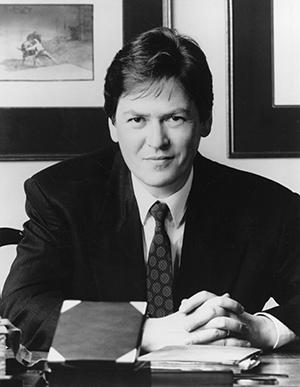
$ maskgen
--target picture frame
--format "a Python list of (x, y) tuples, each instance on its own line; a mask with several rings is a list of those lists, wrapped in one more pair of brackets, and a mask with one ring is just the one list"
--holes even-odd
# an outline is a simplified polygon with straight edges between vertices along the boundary
[[(82, 73), (78, 72), (70, 82), (65, 79), (56, 79), (52, 83), (52, 74), (44, 75), (41, 79), (37, 77), (34, 65), (26, 63), (26, 71), (31, 65), (34, 71), (28, 72), (25, 79), (18, 80), (16, 74), (9, 74), (11, 79), (0, 73), (0, 84), (5, 85), (8, 91), (4, 94), (3, 101), (12, 98), (4, 107), (0, 97), (0, 161), (45, 160), (61, 160), (107, 146), (110, 142), (107, 120), (103, 107), (102, 91), (99, 86), (99, 78), (97, 81), (97, 53), (93, 46), (93, 63), (89, 63), (91, 70), (89, 81), (82, 79)], [(131, 38), (141, 32), (163, 24), (163, 0), (119, 0), (122, 15), (118, 29), (122, 31), (122, 39), (118, 49)], [(93, 45), (100, 31), (95, 31), (95, 26), (102, 23), (95, 23), (94, 19), (98, 17), (95, 13), (95, 9), (103, 2), (112, 0), (66, 0), (62, 2), (58, 0), (18, 0), (13, 4), (4, 0), (0, 0), (0, 9), (6, 5), (12, 7), (14, 25), (23, 19), (18, 14), (26, 11), (24, 7), (31, 7), (31, 11), (39, 14), (40, 24), (44, 23), (42, 15), (50, 11), (54, 16), (56, 8), (63, 5), (68, 8), (65, 18), (68, 22), (61, 22), (59, 18), (55, 16), (55, 30), (60, 30), (63, 24), (69, 27), (72, 11), (71, 7), (87, 5), (83, 13), (88, 19), (87, 25), (91, 25), (93, 19)], [(19, 92), (15, 92), (21, 85), (38, 89), (43, 88), (42, 98), (46, 98), (53, 85), (58, 83), (69, 91), (59, 89), (50, 102), (42, 102), (39, 107), (40, 100), (24, 106)], [(71, 99), (77, 97), (76, 101), (67, 106), (67, 100), (59, 101), (64, 91)], [(81, 92), (81, 84), (87, 84), (88, 92)], [(85, 15), (90, 12), (88, 6), (94, 6), (92, 17)], [(95, 98), (87, 103), (84, 99), (88, 99), (93, 92), (95, 92)], [(75, 84), (79, 91), (73, 93), (70, 84)], [(43, 65), (43, 60), (51, 60), (47, 58), (42, 58), (40, 68), (46, 69), (47, 65)], [(54, 21), (44, 33), (48, 33), (54, 25)], [(105, 40), (109, 41), (104, 29), (102, 32)], [(49, 50), (50, 55), (54, 57), (53, 51)], [(20, 58), (17, 66), (22, 66)], [(52, 7), (45, 10), (45, 6)], [(28, 94), (25, 89), (24, 95)]]
[(274, 19), (274, 0), (228, 0), (229, 64), (229, 158), (288, 158), (300, 156), (300, 107), (298, 103), (277, 104), (274, 97), (276, 87), (275, 80), (275, 69), (276, 63), (274, 59), (275, 34)]

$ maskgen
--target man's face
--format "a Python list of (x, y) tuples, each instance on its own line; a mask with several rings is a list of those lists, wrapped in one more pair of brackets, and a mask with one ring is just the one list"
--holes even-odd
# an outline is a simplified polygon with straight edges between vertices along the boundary
[(180, 82), (170, 79), (158, 84), (150, 85), (144, 85), (134, 88), (130, 93), (121, 95), (118, 104), (114, 123), (110, 122), (110, 130), (113, 141), (118, 142), (124, 159), (129, 169), (151, 194), (157, 197), (164, 197), (176, 192), (185, 184), (191, 170), (194, 158), (198, 148), (201, 136), (207, 135), (210, 129), (210, 122), (201, 123), (194, 103), (189, 99)]

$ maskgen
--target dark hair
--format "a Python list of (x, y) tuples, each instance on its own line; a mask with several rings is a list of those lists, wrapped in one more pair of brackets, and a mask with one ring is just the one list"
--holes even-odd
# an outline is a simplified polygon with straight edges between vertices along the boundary
[(148, 31), (141, 34), (123, 47), (116, 55), (107, 71), (105, 80), (104, 93), (105, 101), (104, 108), (107, 116), (114, 120), (119, 99), (122, 94), (130, 91), (132, 87), (144, 83), (153, 83), (165, 79), (174, 78), (180, 81), (188, 95), (194, 102), (197, 107), (201, 121), (207, 120), (210, 116), (213, 103), (212, 78), (206, 59), (205, 55), (197, 43), (191, 38), (178, 34), (175, 30), (164, 27), (160, 27)]

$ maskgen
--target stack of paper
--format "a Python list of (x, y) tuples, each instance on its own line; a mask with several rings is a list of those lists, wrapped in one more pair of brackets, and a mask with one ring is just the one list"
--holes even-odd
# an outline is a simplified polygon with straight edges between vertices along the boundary
[(168, 370), (194, 371), (209, 370), (207, 371), (230, 370), (236, 372), (253, 368), (259, 364), (260, 362), (259, 358), (260, 350), (256, 348), (226, 346), (204, 345), (189, 345), (187, 346), (169, 346), (139, 357), (139, 360), (151, 362), (151, 369), (159, 371)]

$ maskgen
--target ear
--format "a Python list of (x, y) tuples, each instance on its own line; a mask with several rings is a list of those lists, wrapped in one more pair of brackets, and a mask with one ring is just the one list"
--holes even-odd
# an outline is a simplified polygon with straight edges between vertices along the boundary
[(110, 134), (110, 136), (113, 142), (117, 143), (118, 141), (117, 129), (116, 127), (113, 123), (111, 119), (109, 118), (108, 122)]
[(212, 114), (210, 114), (210, 117), (205, 121), (200, 123), (201, 127), (200, 129), (201, 135), (201, 137), (205, 137), (209, 135), (211, 130), (212, 122)]

